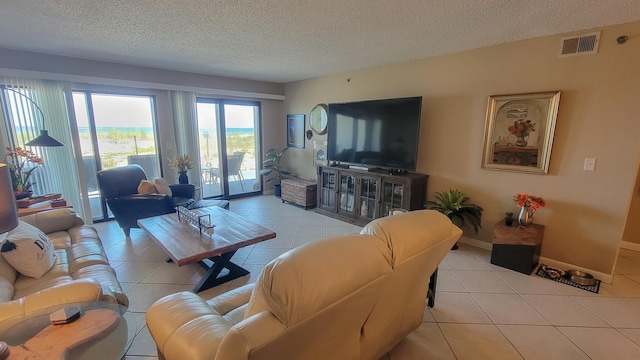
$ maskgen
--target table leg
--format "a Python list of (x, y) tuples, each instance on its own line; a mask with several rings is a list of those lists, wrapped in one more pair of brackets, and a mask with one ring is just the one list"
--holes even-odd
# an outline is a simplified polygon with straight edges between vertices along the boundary
[(435, 303), (435, 298), (437, 279), (438, 268), (436, 268), (434, 272), (432, 274), (430, 278), (428, 292), (428, 298), (427, 305), (432, 309)]
[[(249, 271), (231, 262), (230, 260), (236, 251), (235, 250), (218, 256), (207, 259), (213, 264), (209, 265), (203, 261), (199, 263), (208, 270), (207, 272), (198, 283), (193, 290), (196, 293), (235, 279), (249, 274)], [(228, 274), (218, 277), (219, 275), (225, 268), (228, 270)]]

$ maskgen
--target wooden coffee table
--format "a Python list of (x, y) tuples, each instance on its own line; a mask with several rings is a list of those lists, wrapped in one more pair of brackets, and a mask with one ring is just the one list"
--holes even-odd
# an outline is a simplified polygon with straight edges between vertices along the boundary
[[(260, 225), (247, 220), (239, 215), (219, 207), (214, 206), (192, 210), (199, 215), (210, 214), (211, 222), (215, 225), (214, 232), (211, 236), (205, 233), (200, 233), (197, 229), (186, 222), (178, 220), (177, 213), (152, 217), (138, 220), (138, 225), (151, 236), (154, 241), (166, 251), (170, 258), (179, 266), (198, 262), (208, 271), (194, 288), (193, 292), (199, 292), (248, 274), (249, 271), (231, 262), (232, 257), (238, 249), (276, 237), (276, 233)], [(230, 271), (225, 276), (219, 276), (224, 269)]]

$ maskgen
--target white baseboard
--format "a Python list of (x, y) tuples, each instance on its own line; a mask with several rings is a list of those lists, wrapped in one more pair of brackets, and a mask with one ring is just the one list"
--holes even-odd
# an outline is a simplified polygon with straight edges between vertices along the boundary
[(490, 243), (483, 241), (463, 236), (457, 241), (460, 243), (472, 246), (490, 251), (492, 250), (492, 243)]
[[(603, 282), (611, 284), (613, 280), (613, 275), (604, 273), (590, 269), (577, 266), (572, 264), (566, 263), (543, 257), (539, 257), (539, 263), (543, 263), (550, 266), (565, 270), (572, 269), (583, 271), (591, 274), (596, 278)], [(490, 251), (492, 250), (492, 243), (490, 243), (463, 236), (457, 241), (460, 243), (476, 247)], [(628, 243), (623, 242), (622, 248), (640, 251), (640, 244)]]
[(640, 244), (636, 243), (626, 242), (628, 241), (622, 241), (620, 247), (621, 248), (636, 251), (640, 251)]
[(588, 273), (592, 275), (597, 279), (603, 282), (611, 284), (613, 281), (613, 275), (604, 273), (590, 269), (581, 267), (571, 264), (566, 263), (543, 257), (539, 257), (539, 263), (541, 263), (564, 270), (568, 270), (570, 269), (583, 271)]

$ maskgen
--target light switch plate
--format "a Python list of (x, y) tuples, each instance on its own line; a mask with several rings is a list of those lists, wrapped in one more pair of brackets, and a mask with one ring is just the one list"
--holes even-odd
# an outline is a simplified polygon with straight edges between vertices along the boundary
[(594, 171), (595, 169), (596, 162), (596, 158), (585, 158), (584, 163), (584, 168), (582, 168), (586, 171)]

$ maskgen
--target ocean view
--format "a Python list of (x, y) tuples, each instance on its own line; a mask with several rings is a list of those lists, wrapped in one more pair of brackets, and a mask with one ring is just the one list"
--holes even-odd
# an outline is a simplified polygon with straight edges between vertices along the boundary
[[(97, 127), (97, 132), (105, 132), (116, 131), (124, 133), (144, 133), (148, 134), (153, 133), (153, 127)], [(253, 128), (227, 128), (226, 131), (228, 135), (237, 134), (252, 134), (254, 130)], [(82, 134), (83, 133), (89, 133), (89, 127), (78, 127), (78, 132)]]

